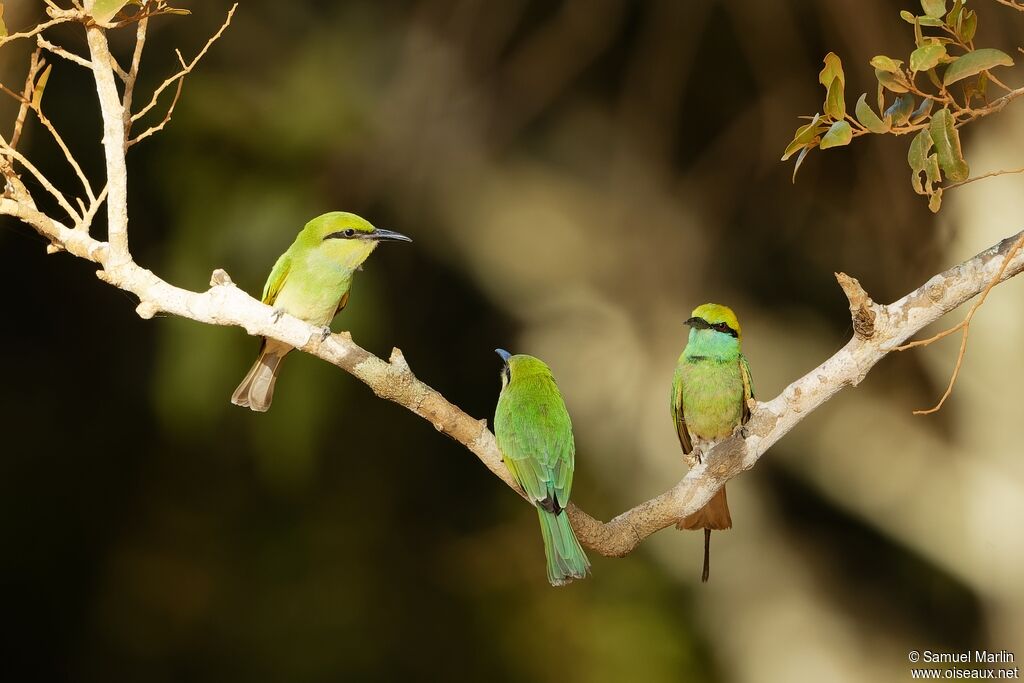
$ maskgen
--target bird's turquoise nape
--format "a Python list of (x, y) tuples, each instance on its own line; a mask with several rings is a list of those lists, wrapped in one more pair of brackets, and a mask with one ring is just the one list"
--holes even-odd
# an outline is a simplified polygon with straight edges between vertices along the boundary
[[(346, 212), (329, 212), (314, 218), (305, 225), (286, 252), (277, 260), (263, 289), (262, 302), (274, 307), (277, 312), (286, 313), (324, 329), (324, 337), (330, 334), (330, 322), (347, 304), (353, 275), (381, 241), (412, 241), (409, 237), (397, 232), (376, 228), (362, 217)], [(272, 339), (262, 338), (258, 358), (232, 396), (232, 403), (259, 412), (264, 412), (270, 408), (281, 359), (294, 347)]]
[(560, 586), (587, 575), (590, 564), (573, 530), (564, 509), (568, 504), (572, 486), (575, 452), (571, 420), (549, 367), (537, 358), (524, 354), (514, 355), (502, 349), (495, 349), (504, 362), (501, 373), (502, 387), (496, 407), (493, 426), (498, 448), (511, 475), (538, 509), (547, 563), (547, 578), (553, 586)]
[[(741, 351), (742, 331), (735, 313), (727, 306), (709, 303), (697, 307), (685, 323), (690, 329), (687, 345), (677, 361), (670, 394), (670, 410), (683, 452), (699, 462), (703, 451), (715, 442), (731, 435), (735, 428), (747, 422), (750, 416), (749, 402), (754, 396), (749, 366)], [(711, 531), (729, 529), (732, 525), (724, 485), (703, 508), (679, 521), (676, 528), (689, 530), (704, 529), (704, 556), (702, 582), (709, 579), (709, 552)]]

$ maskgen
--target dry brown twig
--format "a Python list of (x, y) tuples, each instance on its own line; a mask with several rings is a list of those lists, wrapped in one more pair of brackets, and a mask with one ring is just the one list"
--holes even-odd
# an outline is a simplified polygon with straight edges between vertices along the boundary
[[(235, 287), (224, 270), (214, 270), (208, 291), (194, 292), (176, 287), (135, 263), (128, 251), (125, 154), (128, 141), (122, 104), (117, 92), (103, 27), (91, 26), (87, 29), (94, 73), (104, 121), (104, 144), (109, 182), (78, 225), (86, 224), (106, 197), (110, 238), (106, 243), (89, 236), (88, 231), (67, 226), (37, 210), (30, 193), (16, 175), (8, 174), (8, 192), (0, 198), (0, 213), (16, 217), (49, 239), (52, 251), (63, 250), (99, 265), (98, 278), (138, 297), (137, 313), (146, 320), (162, 312), (209, 324), (242, 327), (250, 334), (279, 340), (346, 370), (383, 398), (402, 405), (466, 447), (497, 477), (522, 496), (504, 465), (486, 420), (474, 419), (415, 376), (401, 351), (395, 348), (387, 362), (357, 345), (346, 331), (322, 339), (321, 330), (291, 316), (276, 316), (274, 310)], [(648, 536), (703, 506), (727, 480), (754, 466), (767, 449), (826, 400), (847, 386), (856, 386), (877, 362), (922, 328), (981, 292), (984, 297), (996, 283), (1024, 271), (1024, 231), (937, 276), (889, 306), (874, 303), (855, 279), (842, 274), (836, 275), (849, 300), (856, 333), (844, 348), (769, 401), (757, 404), (746, 429), (720, 442), (671, 489), (603, 523), (573, 504), (567, 510), (582, 543), (605, 556), (626, 556)]]
[(207, 42), (190, 63), (186, 64), (180, 52), (176, 50), (181, 69), (158, 86), (152, 95), (150, 102), (138, 112), (130, 116), (129, 126), (140, 119), (155, 107), (160, 96), (167, 88), (176, 83), (178, 88), (166, 113), (160, 123), (151, 127), (127, 143), (130, 146), (163, 129), (170, 119), (181, 92), (183, 79), (193, 70), (209, 49), (221, 36), (230, 24), (237, 6), (237, 2), (229, 10), (225, 20), (219, 29)]

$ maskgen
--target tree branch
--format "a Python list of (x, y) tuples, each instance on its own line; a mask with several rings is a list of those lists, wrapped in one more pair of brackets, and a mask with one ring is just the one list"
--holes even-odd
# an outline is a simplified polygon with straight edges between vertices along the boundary
[[(269, 337), (316, 356), (349, 372), (381, 397), (397, 403), (430, 422), (439, 431), (461, 443), (510, 488), (523, 495), (506, 468), (485, 420), (471, 417), (415, 376), (397, 347), (387, 362), (362, 348), (345, 331), (322, 340), (321, 329), (289, 315), (276, 316), (274, 310), (235, 287), (224, 270), (215, 270), (208, 291), (195, 293), (172, 285), (134, 262), (127, 248), (127, 191), (125, 111), (117, 94), (104, 28), (93, 24), (86, 27), (102, 114), (108, 186), (89, 209), (90, 216), (107, 197), (110, 244), (96, 240), (85, 230), (70, 228), (38, 211), (32, 198), (20, 179), (6, 165), (7, 188), (0, 200), (0, 213), (17, 217), (51, 240), (50, 251), (63, 250), (103, 266), (97, 277), (138, 297), (137, 313), (147, 320), (161, 311), (207, 324), (242, 327), (251, 335)], [(836, 276), (848, 299), (856, 333), (844, 348), (768, 402), (756, 404), (749, 424), (718, 444), (671, 489), (603, 523), (571, 503), (567, 511), (581, 542), (602, 555), (621, 557), (632, 551), (648, 536), (702, 507), (727, 480), (753, 467), (763, 454), (805, 417), (843, 388), (858, 385), (873, 366), (917, 331), (982, 292), (1024, 270), (1024, 250), (1012, 248), (1024, 238), (1024, 230), (959, 265), (936, 276), (892, 305), (875, 304), (855, 279), (840, 273)]]

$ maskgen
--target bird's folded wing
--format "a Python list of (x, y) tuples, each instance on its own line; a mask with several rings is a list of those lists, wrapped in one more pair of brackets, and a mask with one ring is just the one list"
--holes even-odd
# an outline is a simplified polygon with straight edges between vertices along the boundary
[(265, 284), (262, 295), (261, 301), (268, 305), (274, 305), (278, 295), (286, 280), (291, 267), (291, 258), (286, 251), (276, 262)]
[(680, 444), (684, 454), (689, 454), (692, 450), (692, 445), (686, 424), (683, 407), (682, 393), (683, 385), (678, 371), (674, 378), (670, 398), (670, 408), (674, 424)]
[(743, 397), (743, 407), (742, 422), (746, 423), (750, 416), (750, 409), (747, 401), (754, 398), (754, 392), (751, 374), (749, 364), (746, 358), (741, 353), (740, 358), (740, 366), (744, 390)]

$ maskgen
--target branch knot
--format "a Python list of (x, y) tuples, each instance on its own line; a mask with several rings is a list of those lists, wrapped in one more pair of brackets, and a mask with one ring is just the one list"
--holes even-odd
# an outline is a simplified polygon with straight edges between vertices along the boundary
[(857, 279), (840, 272), (836, 272), (835, 277), (849, 300), (852, 322), (856, 336), (863, 339), (869, 339), (875, 334), (876, 313), (874, 309), (875, 304), (862, 287)]

